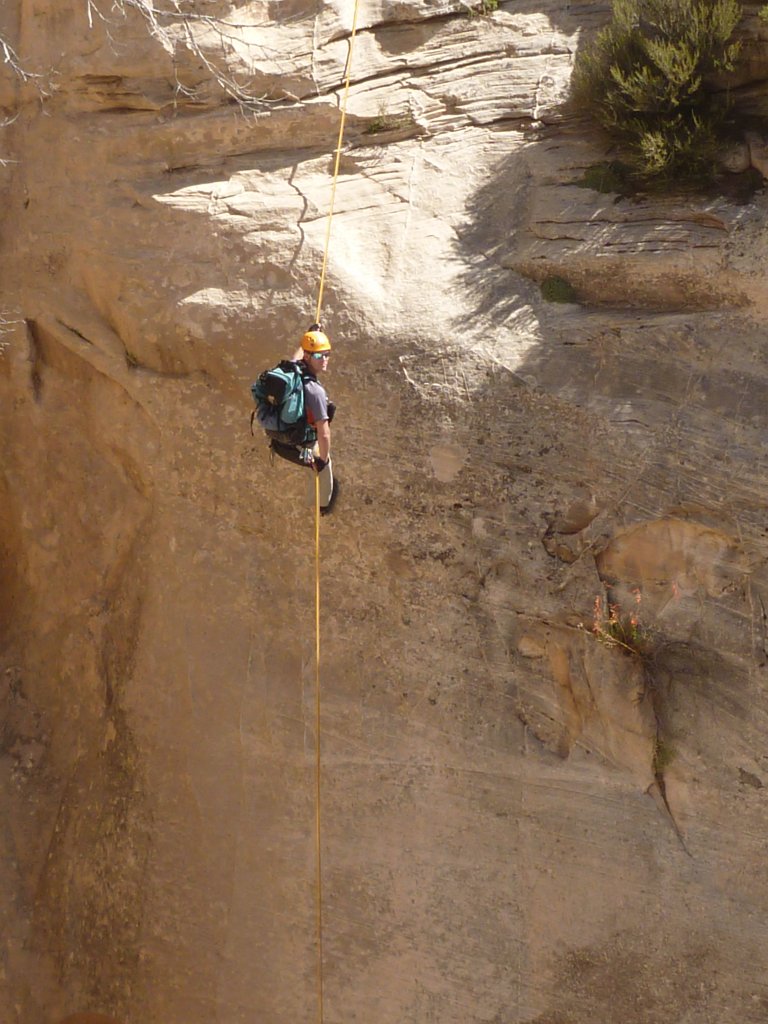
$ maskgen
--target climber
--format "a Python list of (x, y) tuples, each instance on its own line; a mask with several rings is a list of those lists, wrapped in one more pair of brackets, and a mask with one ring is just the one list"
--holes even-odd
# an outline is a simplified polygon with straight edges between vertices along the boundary
[[(338, 493), (338, 482), (333, 476), (331, 457), (331, 432), (330, 425), (335, 412), (335, 404), (328, 400), (326, 390), (317, 378), (318, 374), (327, 371), (331, 350), (330, 341), (318, 323), (313, 323), (302, 337), (300, 346), (293, 355), (291, 361), (299, 365), (303, 375), (304, 410), (308, 427), (316, 438), (311, 448), (305, 444), (292, 444), (273, 438), (270, 442), (271, 451), (280, 457), (295, 464), (312, 468), (318, 474), (320, 511), (323, 516), (331, 512)], [(315, 488), (312, 480), (309, 489), (310, 505), (315, 503)]]

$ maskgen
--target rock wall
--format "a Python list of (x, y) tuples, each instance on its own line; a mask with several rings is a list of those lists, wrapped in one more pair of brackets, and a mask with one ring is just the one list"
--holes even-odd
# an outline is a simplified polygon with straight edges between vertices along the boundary
[[(335, 349), (327, 381), (339, 408), (333, 443), (342, 496), (321, 530), (325, 1019), (469, 1024), (748, 1024), (765, 1020), (768, 887), (763, 877), (768, 712), (766, 615), (765, 194), (632, 200), (583, 187), (585, 171), (611, 154), (566, 107), (574, 52), (609, 15), (609, 3), (507, 0), (488, 18), (449, 0), (361, 1), (323, 313)], [(205, 20), (164, 19), (157, 6), (14, 0), (0, 12), (0, 36), (12, 42), (27, 79), (4, 66), (0, 104), (12, 122), (2, 129), (0, 429), (0, 751), (3, 926), (0, 1016), (12, 1024), (112, 1018), (126, 1024), (316, 1020), (314, 793), (314, 522), (300, 471), (270, 462), (263, 440), (248, 433), (250, 380), (291, 349), (315, 312), (352, 3), (209, 3)], [(759, 97), (766, 75), (758, 4), (745, 4), (745, 94)], [(557, 275), (574, 287), (579, 303), (546, 303), (538, 284)]]

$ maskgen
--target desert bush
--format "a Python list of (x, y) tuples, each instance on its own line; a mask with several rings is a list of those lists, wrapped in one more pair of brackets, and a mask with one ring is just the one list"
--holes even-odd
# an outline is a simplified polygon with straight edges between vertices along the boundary
[(742, 12), (739, 0), (614, 0), (612, 21), (577, 58), (573, 78), (574, 101), (624, 147), (635, 176), (647, 179), (695, 178), (710, 175), (725, 126), (727, 99), (707, 82), (714, 75), (734, 69), (740, 45), (731, 39)]
[(499, 0), (477, 0), (477, 2), (471, 3), (463, 3), (467, 9), (467, 13), (472, 17), (477, 15), (486, 16), (491, 14), (498, 9), (499, 4)]
[(592, 189), (599, 192), (624, 194), (633, 190), (631, 168), (619, 161), (611, 161), (594, 164), (586, 168), (582, 177), (573, 183), (579, 186)]
[(546, 278), (542, 281), (540, 287), (542, 296), (545, 301), (557, 303), (578, 303), (578, 297), (577, 293), (571, 284), (565, 279), (557, 275), (553, 275)]

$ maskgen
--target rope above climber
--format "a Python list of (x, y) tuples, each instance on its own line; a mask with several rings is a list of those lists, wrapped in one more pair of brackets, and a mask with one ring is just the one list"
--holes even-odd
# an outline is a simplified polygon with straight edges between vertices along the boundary
[[(262, 373), (251, 389), (256, 406), (251, 422), (255, 416), (269, 438), (270, 452), (293, 464), (313, 470), (318, 476), (320, 514), (325, 515), (331, 512), (338, 493), (338, 481), (334, 480), (331, 458), (331, 425), (335, 412), (335, 404), (329, 400), (325, 389), (318, 379), (318, 374), (327, 372), (332, 348), (330, 341), (319, 323), (313, 323), (303, 335), (300, 346), (289, 360), (283, 360), (275, 367)], [(315, 482), (310, 480), (308, 491), (309, 505), (316, 503)]]

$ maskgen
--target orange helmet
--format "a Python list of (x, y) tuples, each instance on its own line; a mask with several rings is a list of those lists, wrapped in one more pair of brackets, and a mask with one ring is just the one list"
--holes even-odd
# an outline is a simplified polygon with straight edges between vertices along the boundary
[(301, 348), (306, 352), (312, 353), (331, 352), (331, 344), (326, 334), (319, 330), (309, 330), (303, 336), (301, 340)]

